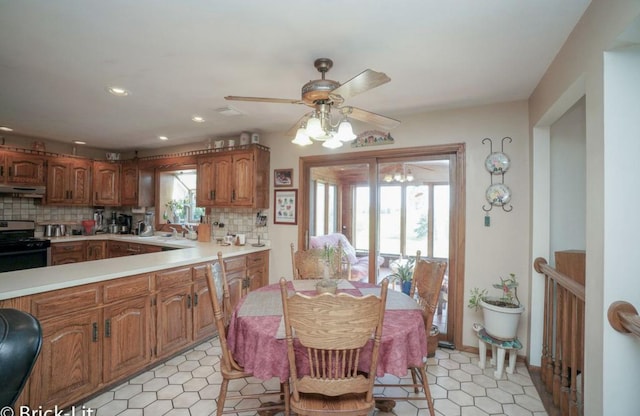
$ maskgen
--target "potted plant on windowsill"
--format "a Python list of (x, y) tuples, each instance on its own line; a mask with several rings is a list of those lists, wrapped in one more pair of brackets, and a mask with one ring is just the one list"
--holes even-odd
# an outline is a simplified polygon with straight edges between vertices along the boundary
[(508, 341), (516, 338), (519, 320), (524, 308), (521, 304), (517, 296), (517, 290), (518, 284), (515, 274), (511, 273), (508, 279), (500, 277), (500, 282), (492, 285), (493, 287), (502, 291), (502, 296), (498, 297), (490, 297), (486, 289), (475, 288), (471, 290), (471, 296), (468, 303), (468, 307), (477, 310), (482, 307), (484, 322), (484, 327), (488, 335), (499, 340)]
[(402, 292), (409, 295), (412, 281), (414, 264), (415, 264), (415, 259), (403, 259), (401, 258), (396, 261), (395, 272), (389, 275), (388, 278), (392, 281), (397, 281), (401, 286)]

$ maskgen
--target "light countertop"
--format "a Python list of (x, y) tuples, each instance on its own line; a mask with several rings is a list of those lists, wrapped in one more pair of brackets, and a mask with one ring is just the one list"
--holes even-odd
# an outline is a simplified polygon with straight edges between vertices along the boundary
[(129, 235), (105, 234), (92, 236), (75, 236), (50, 238), (52, 244), (63, 242), (91, 240), (109, 240), (124, 241), (178, 248), (182, 249), (99, 260), (0, 273), (0, 300), (7, 299), (108, 280), (126, 276), (154, 272), (160, 270), (216, 260), (218, 251), (222, 252), (224, 258), (253, 253), (270, 249), (269, 245), (254, 247), (249, 243), (243, 246), (224, 246), (211, 242), (205, 243), (180, 238), (174, 239), (159, 237), (141, 237)]

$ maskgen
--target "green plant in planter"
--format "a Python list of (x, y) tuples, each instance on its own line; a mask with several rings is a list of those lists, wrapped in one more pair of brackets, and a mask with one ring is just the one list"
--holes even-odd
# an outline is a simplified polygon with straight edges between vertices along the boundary
[(473, 308), (477, 311), (480, 307), (480, 302), (482, 301), (497, 306), (509, 308), (520, 308), (520, 302), (517, 296), (517, 291), (518, 283), (514, 273), (510, 273), (509, 278), (504, 278), (500, 277), (500, 282), (492, 285), (495, 288), (501, 290), (502, 296), (498, 298), (492, 298), (488, 296), (488, 291), (485, 289), (474, 288), (470, 290), (471, 295), (467, 307)]
[(407, 259), (407, 262), (400, 262), (395, 273), (389, 275), (388, 278), (392, 281), (397, 281), (401, 283), (408, 282), (412, 280), (414, 264), (415, 264), (415, 259)]

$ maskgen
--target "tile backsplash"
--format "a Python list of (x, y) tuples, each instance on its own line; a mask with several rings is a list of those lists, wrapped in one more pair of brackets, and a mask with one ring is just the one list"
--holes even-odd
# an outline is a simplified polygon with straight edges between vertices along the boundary
[[(15, 198), (6, 196), (0, 198), (0, 219), (7, 220), (32, 220), (38, 223), (58, 221), (68, 223), (77, 223), (77, 229), (81, 229), (81, 220), (93, 218), (94, 208), (90, 207), (64, 207), (43, 205), (30, 198)], [(211, 213), (212, 221), (225, 223), (223, 229), (212, 225), (212, 237), (221, 237), (228, 232), (232, 234), (243, 233), (248, 240), (257, 240), (259, 235), (261, 241), (269, 242), (268, 226), (256, 227), (256, 216), (259, 211), (263, 215), (268, 215), (265, 210), (258, 211), (247, 208), (212, 208)], [(105, 211), (105, 222), (110, 220), (111, 208), (107, 207)], [(127, 208), (114, 208), (121, 213), (131, 211)], [(134, 215), (134, 221), (143, 219), (141, 215)], [(42, 231), (38, 227), (35, 231)]]

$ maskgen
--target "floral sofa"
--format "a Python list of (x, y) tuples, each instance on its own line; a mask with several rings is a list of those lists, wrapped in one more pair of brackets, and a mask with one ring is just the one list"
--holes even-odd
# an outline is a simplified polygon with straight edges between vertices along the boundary
[[(368, 255), (357, 257), (355, 248), (354, 248), (346, 237), (346, 236), (340, 233), (333, 233), (328, 235), (314, 236), (310, 237), (310, 248), (323, 248), (328, 245), (331, 246), (338, 246), (340, 241), (346, 259), (350, 264), (350, 280), (368, 281), (369, 259)], [(380, 267), (384, 262), (384, 258), (379, 256), (377, 258), (377, 267)]]

